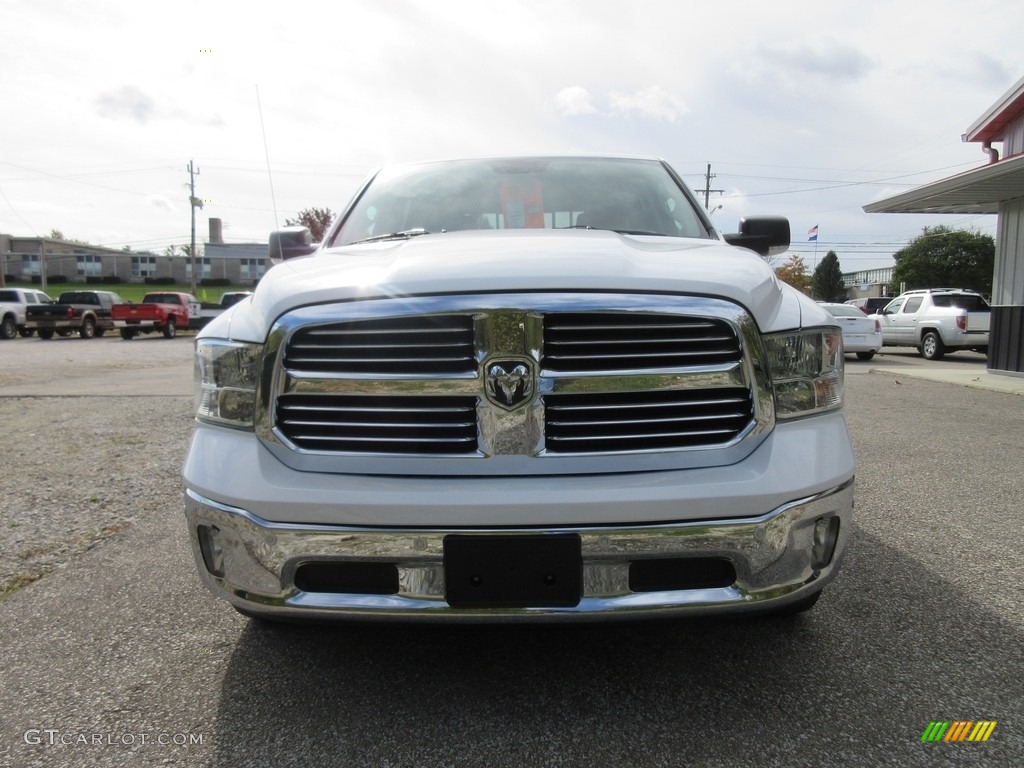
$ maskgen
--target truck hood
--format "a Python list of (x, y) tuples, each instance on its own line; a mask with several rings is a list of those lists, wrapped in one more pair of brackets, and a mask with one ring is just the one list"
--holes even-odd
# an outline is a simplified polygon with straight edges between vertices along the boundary
[(495, 232), (455, 232), (321, 250), (314, 255), (278, 264), (263, 277), (250, 301), (243, 302), (209, 325), (203, 335), (225, 336), (240, 341), (263, 342), (276, 319), (297, 307), (344, 301), (429, 294), (539, 291), (665, 293), (726, 298), (746, 308), (763, 332), (800, 327), (802, 310), (821, 314), (814, 304), (778, 280), (769, 265), (755, 253), (714, 240), (627, 236), (607, 231), (508, 230)]

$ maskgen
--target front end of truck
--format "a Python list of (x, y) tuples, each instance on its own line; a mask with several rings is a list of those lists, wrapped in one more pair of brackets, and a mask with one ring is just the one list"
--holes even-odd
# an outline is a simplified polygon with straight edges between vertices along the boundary
[(592, 228), (539, 226), (497, 231), (447, 231), (335, 245), (271, 269), (249, 301), (209, 325), (196, 340), (196, 425), (184, 469), (186, 519), (199, 573), (207, 587), (243, 613), (273, 619), (348, 618), (443, 621), (551, 621), (798, 610), (811, 606), (838, 569), (852, 526), (854, 458), (843, 412), (843, 354), (840, 332), (822, 309), (777, 281), (759, 256), (715, 238), (684, 238)]

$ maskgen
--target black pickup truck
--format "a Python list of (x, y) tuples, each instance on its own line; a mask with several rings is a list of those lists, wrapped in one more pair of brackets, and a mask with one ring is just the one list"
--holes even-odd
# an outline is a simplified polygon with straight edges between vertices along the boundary
[(77, 331), (82, 338), (90, 338), (103, 335), (106, 331), (115, 328), (111, 315), (111, 307), (115, 304), (126, 303), (116, 292), (83, 290), (63, 292), (54, 304), (31, 305), (26, 310), (26, 325), (36, 330), (42, 339), (51, 339), (55, 333), (65, 336)]

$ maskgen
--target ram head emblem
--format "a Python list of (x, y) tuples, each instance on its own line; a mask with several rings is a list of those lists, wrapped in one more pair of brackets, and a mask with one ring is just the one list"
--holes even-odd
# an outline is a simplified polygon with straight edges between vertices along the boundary
[(534, 389), (533, 375), (530, 366), (525, 362), (516, 360), (493, 361), (486, 366), (485, 380), (488, 398), (493, 402), (503, 408), (510, 410), (517, 408), (524, 404), (532, 397)]

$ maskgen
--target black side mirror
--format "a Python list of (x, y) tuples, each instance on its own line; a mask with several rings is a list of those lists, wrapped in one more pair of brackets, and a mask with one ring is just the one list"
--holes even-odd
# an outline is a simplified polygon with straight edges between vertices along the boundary
[(285, 227), (270, 234), (269, 241), (269, 256), (272, 261), (277, 262), (311, 254), (317, 250), (318, 244), (313, 243), (310, 231), (307, 227), (297, 225)]
[(791, 240), (790, 225), (787, 218), (779, 216), (760, 216), (740, 219), (739, 233), (724, 234), (724, 239), (731, 245), (744, 247), (754, 251), (763, 257), (775, 256), (783, 253), (789, 248)]

